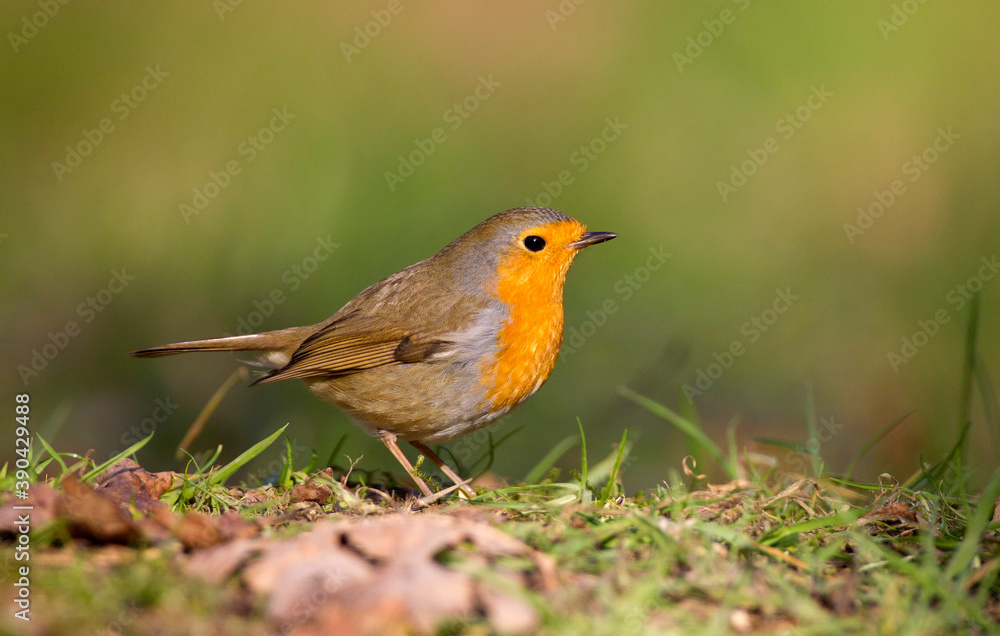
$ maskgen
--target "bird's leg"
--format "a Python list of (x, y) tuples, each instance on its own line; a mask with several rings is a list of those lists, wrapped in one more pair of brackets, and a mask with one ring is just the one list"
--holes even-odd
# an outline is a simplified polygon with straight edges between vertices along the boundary
[(433, 493), (425, 482), (416, 474), (412, 465), (397, 445), (396, 439), (396, 435), (384, 430), (379, 430), (378, 435), (383, 444), (386, 446), (408, 473), (425, 496), (431, 496)]
[(460, 476), (435, 453), (423, 443), (415, 441), (408, 442), (422, 454), (429, 459), (448, 477), (458, 486), (461, 492), (470, 498), (475, 497), (475, 493)]

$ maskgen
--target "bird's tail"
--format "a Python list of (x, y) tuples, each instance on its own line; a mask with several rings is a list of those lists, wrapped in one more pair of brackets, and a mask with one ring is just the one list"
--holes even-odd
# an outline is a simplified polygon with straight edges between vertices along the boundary
[(130, 355), (137, 357), (153, 357), (198, 351), (255, 351), (291, 354), (312, 331), (313, 327), (296, 327), (287, 329), (256, 334), (180, 342), (131, 351)]

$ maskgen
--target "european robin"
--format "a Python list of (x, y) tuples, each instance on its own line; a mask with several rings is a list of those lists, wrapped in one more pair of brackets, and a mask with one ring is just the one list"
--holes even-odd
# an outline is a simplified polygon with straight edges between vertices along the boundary
[(134, 351), (131, 355), (145, 357), (196, 351), (257, 351), (273, 369), (253, 385), (299, 377), (315, 395), (344, 409), (358, 426), (379, 438), (405, 468), (425, 496), (432, 493), (397, 445), (397, 439), (405, 440), (434, 463), (469, 497), (475, 493), (426, 445), (445, 442), (482, 427), (505, 414), (538, 390), (552, 373), (561, 345), (563, 330), (563, 288), (568, 269), (580, 249), (615, 238), (610, 232), (587, 232), (585, 225), (560, 212), (545, 208), (528, 207), (509, 210), (490, 217), (431, 256), (368, 287), (329, 318), (318, 324), (248, 335), (182, 342)]

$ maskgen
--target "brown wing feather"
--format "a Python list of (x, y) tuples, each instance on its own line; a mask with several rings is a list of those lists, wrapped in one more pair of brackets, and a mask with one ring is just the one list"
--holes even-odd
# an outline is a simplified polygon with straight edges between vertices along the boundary
[(271, 382), (286, 379), (345, 375), (384, 365), (422, 362), (436, 355), (447, 354), (449, 349), (457, 344), (446, 335), (460, 332), (484, 307), (486, 302), (483, 298), (455, 293), (454, 284), (447, 280), (431, 286), (425, 286), (418, 292), (408, 279), (412, 276), (420, 276), (428, 261), (423, 261), (391, 276), (363, 291), (327, 321), (315, 327), (315, 332), (304, 340), (292, 354), (288, 364), (259, 380), (255, 384)]
[(431, 340), (419, 341), (410, 336), (406, 336), (399, 344), (393, 354), (394, 359), (398, 362), (403, 363), (413, 363), (425, 361), (434, 354), (439, 352), (445, 349), (449, 343), (441, 340)]
[(287, 364), (254, 383), (259, 384), (288, 379), (322, 376), (339, 376), (389, 364), (412, 363), (424, 361), (433, 353), (441, 350), (447, 343), (434, 339), (418, 341), (400, 327), (375, 326), (362, 318), (345, 317), (322, 327), (299, 346)]

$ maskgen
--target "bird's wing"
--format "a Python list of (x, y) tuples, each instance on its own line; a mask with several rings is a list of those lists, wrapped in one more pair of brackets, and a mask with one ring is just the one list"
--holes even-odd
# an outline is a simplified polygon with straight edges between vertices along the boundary
[(446, 340), (395, 324), (385, 324), (386, 320), (375, 321), (358, 313), (351, 312), (323, 325), (313, 334), (302, 342), (285, 366), (258, 380), (255, 384), (298, 378), (325, 376), (341, 376), (380, 366), (391, 364), (423, 362), (435, 354), (446, 350), (451, 343)]

